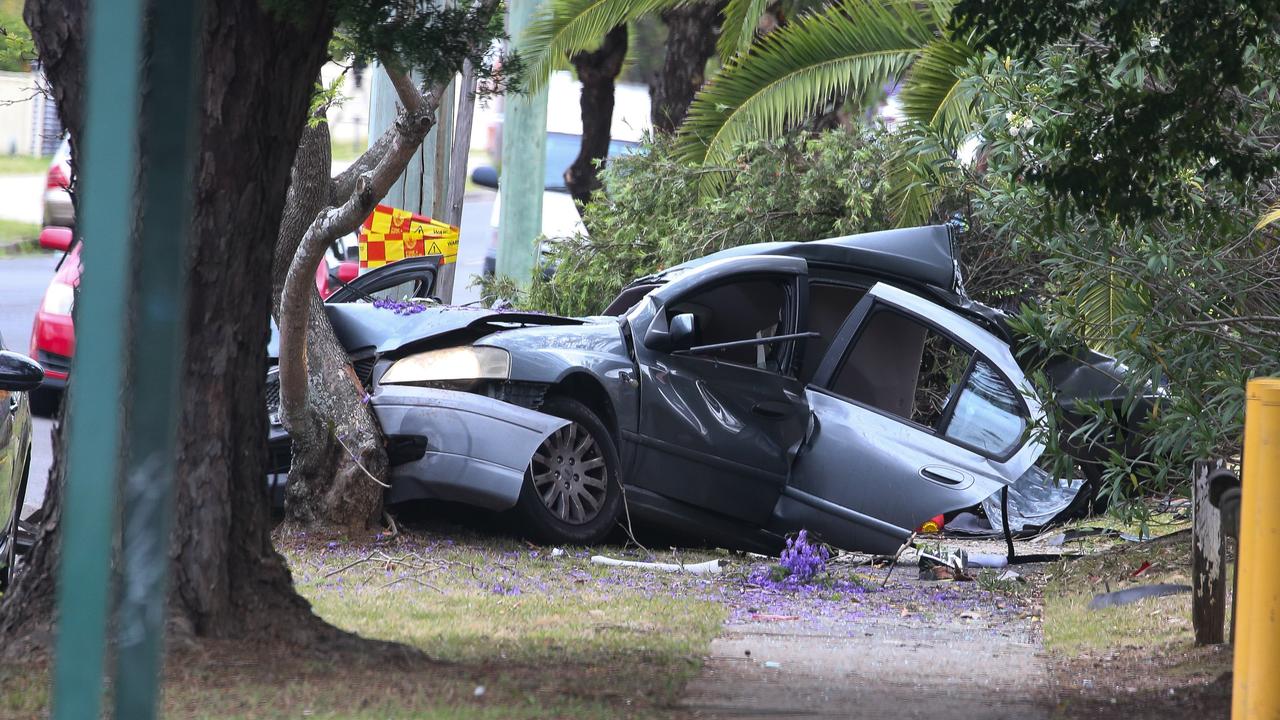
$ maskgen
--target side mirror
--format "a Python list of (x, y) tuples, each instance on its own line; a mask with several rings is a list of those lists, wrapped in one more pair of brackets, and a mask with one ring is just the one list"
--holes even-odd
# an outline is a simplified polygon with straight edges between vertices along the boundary
[(498, 189), (498, 172), (493, 166), (478, 166), (473, 172), (471, 178), (473, 182), (477, 185), (494, 189)]
[(9, 391), (28, 391), (36, 389), (44, 381), (44, 371), (39, 364), (27, 357), (13, 352), (5, 351), (0, 351), (0, 390)]
[(644, 344), (651, 349), (663, 352), (672, 352), (687, 350), (693, 346), (696, 340), (697, 332), (697, 325), (696, 316), (691, 313), (679, 313), (667, 321), (660, 315), (649, 328), (645, 335)]
[(39, 235), (39, 243), (42, 248), (63, 252), (65, 252), (70, 249), (73, 238), (73, 233), (70, 228), (54, 226), (43, 227)]

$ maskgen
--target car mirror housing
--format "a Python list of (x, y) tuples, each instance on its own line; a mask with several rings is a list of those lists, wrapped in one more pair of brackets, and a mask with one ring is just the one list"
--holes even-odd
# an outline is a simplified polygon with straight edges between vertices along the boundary
[(55, 226), (43, 227), (39, 235), (39, 243), (42, 248), (61, 252), (65, 252), (69, 250), (71, 246), (73, 238), (73, 233), (70, 228)]
[(673, 352), (684, 351), (694, 346), (697, 334), (697, 323), (695, 315), (691, 313), (681, 313), (674, 316), (667, 322), (655, 321), (646, 333), (644, 341), (646, 346), (654, 350), (665, 352)]
[(494, 189), (498, 189), (498, 174), (496, 169), (491, 166), (479, 166), (474, 169), (471, 177), (472, 181), (477, 185)]
[(13, 352), (5, 351), (0, 351), (0, 390), (9, 391), (28, 391), (36, 389), (44, 381), (44, 371), (39, 364), (27, 357)]

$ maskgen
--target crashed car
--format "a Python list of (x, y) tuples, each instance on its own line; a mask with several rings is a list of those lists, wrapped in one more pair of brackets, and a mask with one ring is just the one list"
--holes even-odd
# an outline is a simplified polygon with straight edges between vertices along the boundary
[[(1060, 512), (1080, 489), (1079, 481), (1061, 486), (1035, 466), (1044, 448), (1028, 430), (1045, 411), (1013, 353), (1002, 314), (965, 298), (949, 226), (927, 226), (808, 242), (774, 243), (733, 248), (635, 281), (600, 316), (581, 318), (439, 306), (404, 315), (364, 302), (331, 302), (325, 308), (371, 397), (372, 407), (388, 440), (391, 463), (388, 503), (417, 499), (457, 501), (493, 510), (515, 509), (536, 535), (558, 543), (593, 543), (606, 538), (626, 511), (632, 520), (666, 526), (732, 547), (772, 549), (783, 535), (804, 529), (839, 547), (875, 553), (894, 552), (925, 520), (988, 504), (1006, 487), (1036, 490), (1059, 486), (1051, 511)], [(1077, 395), (1116, 393), (1118, 367), (1106, 356), (1087, 354), (1050, 369)], [(287, 436), (275, 426), (273, 447), (287, 451)], [(361, 283), (387, 282), (371, 272)]]

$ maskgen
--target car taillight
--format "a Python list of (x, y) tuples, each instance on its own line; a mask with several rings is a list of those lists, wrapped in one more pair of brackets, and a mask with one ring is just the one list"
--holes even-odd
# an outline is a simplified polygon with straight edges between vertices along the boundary
[(69, 182), (66, 176), (62, 170), (60, 164), (55, 164), (50, 167), (47, 176), (46, 189), (64, 189), (69, 187)]

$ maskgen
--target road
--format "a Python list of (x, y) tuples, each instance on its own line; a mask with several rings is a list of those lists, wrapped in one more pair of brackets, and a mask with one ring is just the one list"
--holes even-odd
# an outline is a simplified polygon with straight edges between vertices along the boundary
[[(32, 321), (58, 260), (58, 254), (42, 254), (0, 259), (0, 335), (6, 348), (24, 353), (28, 351)], [(489, 222), (495, 193), (479, 190), (468, 194), (464, 201), (459, 257), (458, 280), (455, 284), (454, 303), (464, 303), (479, 299), (478, 289), (468, 287), (472, 276), (480, 274), (490, 235)], [(39, 223), (40, 218), (39, 200), (44, 180), (42, 176), (0, 176), (0, 218)], [(39, 507), (43, 500), (49, 470), (52, 462), (51, 436), (52, 420), (45, 418), (35, 418), (31, 474), (24, 506), (24, 517)]]

